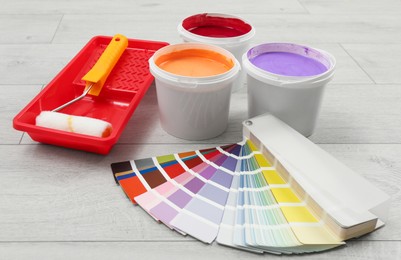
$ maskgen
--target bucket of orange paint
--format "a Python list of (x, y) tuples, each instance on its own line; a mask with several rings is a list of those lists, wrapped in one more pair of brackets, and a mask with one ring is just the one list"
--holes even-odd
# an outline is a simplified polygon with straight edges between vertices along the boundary
[(201, 43), (182, 43), (164, 47), (158, 50), (149, 60), (150, 71), (155, 78), (156, 87), (160, 118), (162, 127), (167, 133), (180, 138), (190, 140), (200, 140), (213, 138), (223, 133), (227, 126), (230, 104), (231, 88), (240, 70), (240, 64), (230, 52), (220, 47)]

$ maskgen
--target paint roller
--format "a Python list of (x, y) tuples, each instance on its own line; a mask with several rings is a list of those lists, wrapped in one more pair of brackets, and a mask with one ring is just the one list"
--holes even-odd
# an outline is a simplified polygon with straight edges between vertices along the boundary
[(107, 78), (115, 65), (128, 45), (128, 40), (125, 36), (118, 34), (113, 37), (111, 41), (95, 64), (88, 73), (84, 75), (82, 79), (87, 83), (82, 94), (76, 98), (50, 111), (42, 111), (36, 118), (36, 125), (64, 131), (88, 135), (100, 137), (106, 137), (110, 135), (112, 131), (112, 125), (108, 122), (98, 119), (81, 116), (70, 115), (58, 112), (58, 111), (83, 98), (88, 94), (94, 96), (98, 96)]

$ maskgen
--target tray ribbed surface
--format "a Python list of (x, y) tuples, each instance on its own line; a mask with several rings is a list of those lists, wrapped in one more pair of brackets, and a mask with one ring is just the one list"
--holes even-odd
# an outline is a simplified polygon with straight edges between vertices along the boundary
[[(139, 87), (150, 77), (148, 60), (153, 54), (153, 52), (148, 50), (131, 48), (127, 48), (122, 55), (108, 77), (104, 86), (102, 87), (112, 90), (122, 90), (132, 92), (137, 92)], [(78, 74), (74, 81), (74, 84), (83, 85), (86, 83), (80, 79), (94, 66), (97, 61), (107, 46), (108, 45), (101, 45), (94, 50), (91, 56), (85, 64), (83, 65), (81, 70)]]

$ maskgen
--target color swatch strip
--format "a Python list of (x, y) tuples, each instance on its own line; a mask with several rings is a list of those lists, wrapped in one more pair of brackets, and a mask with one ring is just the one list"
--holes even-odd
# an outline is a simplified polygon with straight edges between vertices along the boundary
[(245, 139), (243, 142), (225, 146), (117, 163), (111, 165), (114, 176), (130, 200), (141, 206), (148, 214), (168, 227), (184, 235), (189, 235), (210, 244), (215, 240), (220, 244), (260, 253), (267, 252), (278, 254), (302, 253), (326, 250), (343, 244), (316, 215), (296, 193), (275, 168), (250, 140)]

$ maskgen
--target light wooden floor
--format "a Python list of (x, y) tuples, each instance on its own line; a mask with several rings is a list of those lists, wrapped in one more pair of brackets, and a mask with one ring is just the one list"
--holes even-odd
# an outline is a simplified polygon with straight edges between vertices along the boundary
[(180, 140), (168, 135), (160, 128), (154, 85), (149, 91), (131, 119), (118, 143), (109, 155), (103, 156), (34, 143), (27, 135), (12, 129), (12, 119), (67, 63), (90, 38), (96, 35), (112, 35), (120, 33), (132, 38), (167, 41), (171, 43), (181, 42), (175, 29), (180, 20), (189, 15), (202, 12), (223, 12), (239, 15), (251, 22), (257, 31), (254, 43), (285, 41), (308, 44), (331, 52), (338, 60), (337, 74), (327, 89), (317, 130), (311, 139), (324, 149), (364, 176), (392, 196), (392, 206), (386, 227), (371, 234), (349, 242), (347, 247), (319, 254), (299, 256), (308, 259), (401, 259), (401, 0), (280, 0), (247, 1), (209, 0), (196, 1), (70, 0), (0, 0), (0, 201), (0, 259), (243, 259), (277, 258), (271, 255), (261, 256), (216, 245), (206, 245), (189, 237), (183, 237), (154, 221), (138, 207), (132, 206), (113, 179), (109, 166), (113, 162), (202, 148), (241, 141), (241, 123), (246, 117), (246, 90), (233, 94), (228, 130), (217, 138), (197, 143)]

